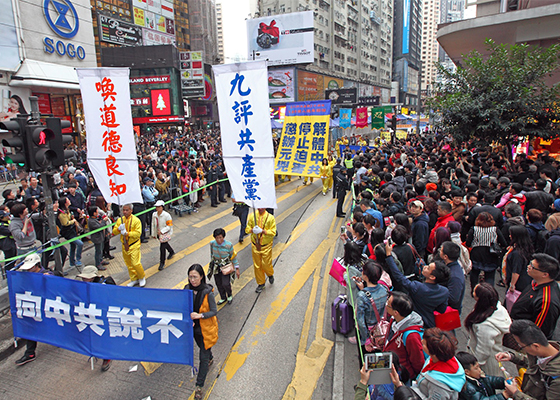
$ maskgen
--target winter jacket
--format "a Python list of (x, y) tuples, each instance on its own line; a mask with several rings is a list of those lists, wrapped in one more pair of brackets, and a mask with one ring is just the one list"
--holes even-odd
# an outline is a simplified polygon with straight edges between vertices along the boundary
[(495, 222), (497, 227), (500, 228), (503, 226), (503, 214), (499, 209), (488, 203), (484, 203), (484, 204), (478, 207), (474, 207), (470, 212), (468, 217), (469, 223), (473, 226), (475, 225), (475, 221), (479, 214), (483, 212), (487, 212), (491, 214)]
[(22, 219), (18, 217), (14, 217), (10, 222), (9, 229), (13, 237), (18, 248), (26, 248), (35, 245), (36, 235), (32, 221), (28, 219), (28, 225), (26, 234), (22, 232), (24, 225)]
[(451, 234), (451, 241), (459, 245), (461, 249), (461, 253), (460, 257), (458, 261), (463, 270), (464, 274), (467, 275), (471, 271), (472, 267), (472, 263), (470, 259), (470, 254), (468, 250), (462, 243), (460, 233), (456, 232)]
[(550, 212), (550, 208), (554, 201), (554, 195), (545, 192), (541, 190), (536, 190), (534, 191), (525, 193), (526, 201), (525, 206), (525, 210), (536, 209), (540, 210), (543, 214), (545, 216)]
[(459, 395), (459, 400), (504, 400), (504, 396), (501, 394), (496, 394), (496, 389), (504, 390), (505, 386), (505, 378), (498, 376), (487, 376), (476, 379), (466, 376), (466, 384), (465, 386)]
[(430, 253), (432, 253), (434, 249), (434, 243), (436, 230), (440, 227), (446, 227), (449, 222), (454, 221), (455, 221), (451, 212), (445, 216), (441, 216), (438, 218), (436, 223), (430, 234), (428, 241), (427, 250)]
[(419, 216), (415, 217), (414, 218), (411, 225), (412, 239), (412, 243), (417, 250), (419, 254), (424, 254), (427, 246), (430, 232), (429, 229), (429, 219), (426, 213), (422, 212)]
[(383, 285), (379, 284), (374, 287), (365, 287), (358, 292), (356, 302), (356, 320), (359, 331), (361, 344), (365, 345), (369, 330), (367, 329), (378, 322), (371, 301), (374, 301), (381, 318), (385, 310), (385, 304), (387, 300), (387, 288)]
[(421, 316), (424, 322), (424, 326), (427, 328), (435, 327), (434, 310), (442, 313), (446, 310), (448, 303), (449, 292), (447, 288), (437, 284), (432, 284), (415, 281), (411, 281), (403, 275), (403, 273), (398, 269), (392, 256), (386, 258), (387, 266), (389, 266), (394, 283), (399, 283), (407, 290), (413, 302), (415, 311)]
[(446, 286), (449, 292), (448, 305), (452, 308), (458, 310), (460, 314), (462, 310), (462, 304), (464, 296), (465, 288), (465, 277), (463, 269), (457, 261), (454, 261), (446, 265), (450, 268), (450, 276)]
[(434, 363), (429, 357), (426, 362), (417, 380), (419, 386), (411, 388), (423, 399), (452, 400), (456, 400), (466, 381), (464, 369), (454, 356), (446, 362), (441, 361)]
[(483, 322), (473, 325), (469, 345), (473, 353), (477, 358), (481, 367), (487, 376), (500, 376), (502, 373), (495, 358), (495, 354), (502, 351), (502, 339), (504, 334), (508, 333), (512, 321), (505, 307), (498, 301), (496, 310)]
[(560, 227), (550, 232), (550, 236), (547, 241), (545, 247), (544, 252), (549, 255), (550, 255), (556, 259), (560, 259)]
[[(203, 300), (198, 311), (193, 308), (193, 312), (203, 314), (203, 318), (194, 320), (194, 333), (200, 332), (203, 337), (204, 346), (206, 350), (210, 349), (214, 345), (215, 345), (218, 339), (218, 329), (217, 308), (213, 292), (214, 290), (212, 284), (206, 284), (206, 287), (203, 291)], [(191, 290), (189, 283), (183, 288)]]
[(558, 318), (560, 314), (560, 290), (556, 281), (552, 280), (550, 282), (534, 286), (531, 284), (523, 291), (512, 307), (510, 315), (513, 320), (524, 319), (532, 321), (539, 326), (548, 339), (552, 338)]
[(461, 203), (457, 206), (453, 205), (452, 209), (452, 213), (453, 217), (456, 221), (461, 223), (463, 219), (464, 213), (465, 215), (466, 205), (463, 203)]
[(427, 169), (424, 174), (423, 173), (419, 180), (421, 180), (425, 183), (435, 183), (437, 184), (439, 180), (439, 177), (436, 171), (432, 169)]
[[(158, 215), (157, 211), (152, 214), (151, 228), (152, 236), (157, 237), (159, 231), (165, 231), (165, 227), (170, 228), (166, 231), (171, 235), (173, 235), (173, 223), (171, 215), (167, 211), (162, 211), (161, 215)], [(162, 232), (165, 233), (167, 232)]]
[(9, 229), (10, 222), (0, 221), (0, 249), (6, 253), (11, 254), (11, 252), (15, 252), (17, 250), (15, 242)]
[(401, 366), (407, 369), (409, 373), (410, 379), (414, 380), (416, 376), (420, 373), (425, 361), (422, 342), (423, 321), (420, 315), (413, 311), (411, 314), (406, 317), (398, 324), (398, 328), (396, 328), (397, 322), (391, 317), (388, 339), (384, 347), (383, 352), (393, 351), (398, 355)]
[(514, 216), (516, 217), (511, 217), (507, 219), (504, 223), (503, 228), (502, 226), (501, 231), (504, 237), (509, 237), (509, 229), (511, 226), (524, 225), (526, 224), (523, 216)]
[[(102, 227), (105, 227), (106, 225), (104, 221), (91, 217), (88, 220), (88, 225), (89, 231), (93, 231)], [(105, 231), (103, 230), (101, 231), (100, 231), (90, 235), (92, 243), (97, 244), (104, 242), (105, 238)]]
[[(513, 396), (514, 400), (555, 400), (560, 399), (560, 353), (553, 357), (544, 364), (537, 365), (537, 358), (534, 356), (514, 353), (511, 361), (519, 367), (528, 367), (524, 375), (521, 387), (521, 391), (517, 391)], [(560, 350), (560, 346), (558, 342), (548, 341), (555, 348)]]

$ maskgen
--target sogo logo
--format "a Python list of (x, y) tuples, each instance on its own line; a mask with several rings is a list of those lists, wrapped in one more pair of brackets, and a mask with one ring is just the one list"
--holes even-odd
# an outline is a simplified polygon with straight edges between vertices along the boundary
[[(59, 36), (66, 39), (73, 38), (77, 33), (79, 29), (79, 18), (77, 12), (72, 3), (68, 0), (44, 0), (43, 5), (43, 9), (46, 21), (50, 28)], [(71, 43), (65, 43), (60, 40), (56, 41), (48, 36), (43, 39), (45, 53), (53, 54), (55, 52), (61, 56), (67, 55), (70, 59), (76, 57), (80, 60), (85, 59), (85, 49), (81, 46), (76, 46)]]

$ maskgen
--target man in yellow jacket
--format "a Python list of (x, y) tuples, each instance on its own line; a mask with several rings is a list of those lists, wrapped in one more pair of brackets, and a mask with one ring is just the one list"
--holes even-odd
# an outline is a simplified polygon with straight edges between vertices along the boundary
[(131, 281), (127, 286), (131, 287), (137, 284), (141, 287), (146, 285), (145, 273), (141, 263), (140, 240), (142, 229), (142, 224), (139, 218), (132, 214), (133, 208), (131, 204), (125, 204), (122, 209), (123, 217), (119, 218), (113, 228), (113, 235), (121, 234), (122, 252), (123, 258), (128, 269)]
[(272, 262), (272, 250), (273, 240), (276, 234), (276, 225), (274, 216), (270, 214), (263, 208), (259, 208), (256, 213), (251, 213), (247, 221), (246, 233), (251, 235), (252, 251), (252, 255), (254, 267), (254, 273), (258, 286), (255, 292), (260, 293), (265, 288), (266, 276), (268, 276), (270, 284), (274, 284), (274, 272)]

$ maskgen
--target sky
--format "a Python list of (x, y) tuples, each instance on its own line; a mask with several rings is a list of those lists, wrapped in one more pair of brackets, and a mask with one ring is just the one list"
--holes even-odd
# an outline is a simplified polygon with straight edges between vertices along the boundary
[(245, 19), (250, 15), (249, 0), (219, 0), (222, 5), (223, 25), (224, 47), (224, 63), (231, 63), (240, 60), (245, 60), (247, 56), (246, 23)]

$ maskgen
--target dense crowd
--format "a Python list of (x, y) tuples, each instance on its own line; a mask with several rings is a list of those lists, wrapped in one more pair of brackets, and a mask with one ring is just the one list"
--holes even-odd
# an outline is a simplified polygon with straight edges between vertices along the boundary
[[(353, 191), (356, 205), (341, 235), (345, 252), (340, 261), (345, 270), (349, 318), (354, 320), (355, 334), (347, 339), (357, 344), (362, 378), (356, 389), (356, 398), (394, 399), (555, 399), (560, 397), (559, 356), (560, 345), (553, 341), (560, 311), (560, 290), (558, 284), (560, 245), (560, 163), (546, 152), (508, 157), (505, 147), (478, 147), (471, 143), (454, 144), (452, 138), (440, 134), (429, 134), (355, 151), (341, 150), (337, 142), (338, 157), (332, 168), (336, 195), (344, 199), (348, 190)], [(389, 384), (372, 384), (367, 354), (378, 351), (391, 352), (393, 367)], [(457, 329), (462, 326), (469, 338), (466, 350), (458, 352)], [(503, 365), (508, 360), (520, 367), (518, 379), (511, 378)], [(464, 296), (472, 296), (476, 302), (473, 309), (463, 308)], [(341, 307), (333, 305), (333, 320), (343, 321)], [(342, 321), (335, 329), (345, 333)]]

